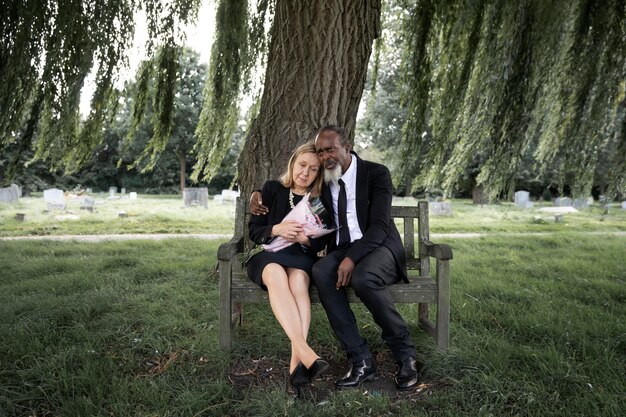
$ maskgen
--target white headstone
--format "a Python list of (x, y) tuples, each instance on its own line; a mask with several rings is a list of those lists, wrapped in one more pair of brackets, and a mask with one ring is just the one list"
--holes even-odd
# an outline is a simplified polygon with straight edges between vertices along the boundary
[(589, 208), (590, 204), (594, 203), (593, 202), (593, 197), (589, 197), (587, 198), (575, 198), (572, 203), (573, 207), (578, 209), (585, 208)]
[(527, 207), (527, 203), (530, 202), (529, 195), (530, 193), (527, 191), (521, 190), (514, 193), (514, 204), (519, 207), (523, 207), (525, 208)]
[(556, 198), (554, 202), (554, 205), (558, 207), (570, 207), (572, 206), (572, 202), (571, 198), (567, 197), (559, 197), (561, 198)]
[(16, 184), (12, 184), (11, 183), (10, 188), (14, 188), (12, 189), (16, 190), (18, 198), (21, 198), (23, 196), (22, 193), (22, 187)]
[(430, 215), (435, 216), (452, 216), (453, 214), (452, 210), (451, 203), (447, 202), (429, 202), (429, 211)]
[(183, 191), (183, 198), (185, 207), (204, 206), (202, 207), (208, 208), (208, 187), (201, 187), (199, 188), (185, 188)]
[(235, 202), (236, 200), (239, 196), (239, 191), (231, 190), (222, 190), (221, 194), (222, 196), (222, 201), (228, 201)]
[(94, 209), (95, 203), (95, 199), (94, 199), (90, 197), (85, 197), (82, 201), (80, 209), (88, 210), (89, 211), (93, 211)]
[(0, 188), (0, 202), (7, 203), (12, 203), (18, 201), (20, 194), (20, 190), (18, 186), (12, 183), (9, 187)]
[(64, 200), (64, 194), (62, 190), (54, 188), (50, 189), (44, 190), (43, 195), (45, 201), (49, 203), (52, 202), (63, 202)]
[(622, 209), (626, 210), (626, 201), (623, 201), (621, 205)]
[(115, 187), (111, 186), (110, 188), (109, 186), (109, 197), (115, 197), (115, 196), (117, 192), (117, 187)]
[(65, 203), (64, 194), (62, 190), (54, 188), (50, 189), (44, 190), (44, 199), (47, 203), (47, 209), (65, 209), (66, 204)]
[(136, 200), (137, 198), (137, 192), (130, 192), (129, 195), (129, 199), (132, 200)]

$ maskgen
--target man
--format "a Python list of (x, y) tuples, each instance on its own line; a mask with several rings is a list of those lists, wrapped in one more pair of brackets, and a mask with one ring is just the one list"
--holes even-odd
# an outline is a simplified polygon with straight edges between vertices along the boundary
[[(415, 386), (418, 381), (415, 357), (415, 347), (410, 338), (408, 329), (403, 319), (396, 309), (387, 287), (401, 280), (407, 281), (405, 254), (399, 234), (390, 214), (392, 195), (392, 185), (390, 173), (385, 166), (360, 159), (351, 149), (345, 130), (339, 126), (329, 125), (319, 130), (315, 140), (316, 151), (325, 169), (325, 184), (322, 190), (322, 201), (333, 217), (338, 230), (328, 246), (328, 254), (313, 265), (312, 281), (318, 289), (319, 297), (332, 327), (352, 365), (345, 377), (335, 382), (338, 388), (351, 388), (378, 377), (376, 367), (366, 341), (360, 335), (355, 316), (350, 307), (344, 288), (351, 285), (382, 331), (382, 337), (391, 350), (398, 369), (395, 379), (397, 388), (403, 390)], [(258, 203), (259, 197), (252, 194), (251, 209), (254, 214), (261, 208)]]

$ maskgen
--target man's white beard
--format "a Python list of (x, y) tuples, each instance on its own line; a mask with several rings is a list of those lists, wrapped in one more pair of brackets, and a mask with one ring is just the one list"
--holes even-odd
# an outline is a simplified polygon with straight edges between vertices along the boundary
[(331, 181), (337, 184), (342, 175), (341, 166), (337, 163), (333, 169), (325, 169), (324, 172), (324, 180), (327, 185)]

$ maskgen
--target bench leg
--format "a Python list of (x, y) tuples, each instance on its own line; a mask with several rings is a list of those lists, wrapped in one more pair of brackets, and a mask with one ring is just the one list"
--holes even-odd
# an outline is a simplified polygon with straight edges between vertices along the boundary
[(435, 339), (438, 347), (444, 350), (448, 348), (449, 342), (450, 308), (450, 293), (449, 270), (449, 260), (437, 260), (437, 265), (436, 263), (438, 288), (437, 299), (436, 335)]
[(232, 310), (231, 287), (232, 270), (230, 261), (220, 261), (219, 264), (219, 344), (222, 349), (228, 349), (231, 347), (232, 329)]

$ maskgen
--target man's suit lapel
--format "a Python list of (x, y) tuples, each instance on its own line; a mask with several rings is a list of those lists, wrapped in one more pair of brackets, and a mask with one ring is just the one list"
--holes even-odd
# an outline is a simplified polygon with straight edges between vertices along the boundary
[(368, 173), (364, 162), (354, 153), (357, 163), (357, 170), (356, 183), (355, 198), (357, 214), (359, 226), (364, 234), (367, 226), (367, 221), (369, 201), (367, 182)]

